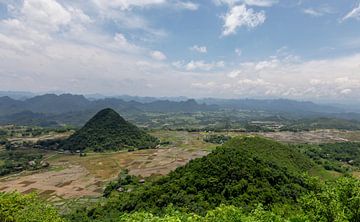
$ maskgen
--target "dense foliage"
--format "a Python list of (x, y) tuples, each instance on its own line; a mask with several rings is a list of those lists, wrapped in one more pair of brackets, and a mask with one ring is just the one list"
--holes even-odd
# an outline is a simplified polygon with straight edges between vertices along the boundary
[(312, 159), (318, 164), (323, 166), (327, 170), (332, 170), (337, 171), (343, 173), (347, 172), (353, 168), (359, 169), (360, 165), (360, 143), (352, 142), (344, 142), (340, 143), (336, 143), (322, 144), (317, 145), (313, 144), (304, 144), (294, 146)]
[(120, 150), (129, 147), (134, 147), (142, 149), (145, 148), (154, 148), (159, 143), (158, 139), (148, 134), (132, 124), (126, 121), (117, 113), (111, 109), (104, 109), (96, 114), (95, 116), (86, 123), (84, 127), (79, 130), (63, 143), (60, 147), (65, 150), (83, 150), (87, 149), (95, 151), (116, 150)]
[(40, 200), (34, 194), (26, 195), (22, 195), (18, 193), (0, 193), (0, 221), (5, 222), (65, 222), (54, 208)]
[[(94, 221), (98, 222), (103, 221), (138, 222), (156, 222), (160, 221), (167, 222), (215, 222), (219, 221), (224, 222), (336, 222), (356, 222), (360, 221), (360, 181), (350, 177), (342, 177), (335, 181), (325, 183), (314, 178), (310, 178), (313, 189), (300, 197), (297, 203), (291, 205), (283, 204), (272, 205), (266, 209), (262, 204), (257, 203), (251, 211), (231, 205), (221, 205), (212, 210), (207, 211), (203, 216), (192, 212), (185, 212), (171, 205), (166, 208), (163, 214), (155, 214), (148, 211), (139, 211), (131, 213), (127, 213), (109, 214), (105, 216), (101, 216), (96, 219), (90, 218), (83, 214), (72, 215), (72, 221)], [(117, 209), (115, 205), (113, 209)]]
[[(285, 145), (258, 137), (242, 137), (232, 139), (205, 157), (193, 160), (183, 167), (177, 169), (168, 175), (155, 181), (135, 186), (136, 182), (127, 179), (129, 183), (120, 179), (118, 182), (123, 184), (121, 192), (114, 190), (106, 203), (92, 209), (88, 215), (92, 217), (99, 218), (121, 212), (146, 211), (152, 213), (162, 213), (165, 208), (171, 205), (183, 211), (205, 214), (209, 210), (213, 209), (222, 204), (238, 206), (249, 212), (259, 203), (267, 207), (273, 204), (294, 204), (299, 196), (309, 190), (311, 186), (301, 174), (312, 167), (312, 163), (303, 155)], [(117, 183), (109, 185), (118, 189)], [(109, 187), (106, 192), (109, 193)]]
[(205, 142), (216, 144), (223, 144), (232, 138), (230, 136), (222, 135), (212, 134), (207, 136), (204, 139)]
[[(360, 222), (360, 180), (346, 176), (333, 181), (324, 181), (304, 175), (303, 172), (313, 169), (314, 164), (308, 156), (298, 151), (297, 147), (286, 145), (258, 137), (239, 137), (232, 139), (205, 157), (193, 160), (183, 167), (178, 168), (167, 176), (156, 179), (148, 178), (144, 181), (137, 177), (128, 175), (128, 171), (122, 171), (117, 180), (109, 183), (104, 193), (105, 199), (100, 199), (98, 203), (86, 204), (82, 207), (74, 209), (72, 213), (62, 216), (53, 208), (41, 201), (34, 195), (23, 195), (16, 193), (0, 193), (0, 221), (10, 222), (37, 221), (111, 222), (155, 222), (159, 221), (168, 222), (213, 222), (217, 221), (228, 222), (338, 222)], [(341, 151), (356, 144), (336, 144)], [(327, 152), (334, 151), (333, 144), (322, 145)], [(301, 151), (307, 150), (303, 144)], [(338, 151), (340, 156), (346, 153)]]
[(103, 222), (107, 221), (126, 222), (216, 222), (307, 222), (356, 222), (360, 221), (360, 181), (350, 177), (342, 177), (335, 181), (329, 182), (322, 182), (316, 179), (312, 178), (313, 190), (308, 192), (300, 197), (296, 205), (290, 206), (285, 204), (275, 205), (267, 209), (261, 204), (256, 204), (251, 211), (238, 207), (230, 205), (221, 205), (201, 215), (191, 212), (186, 212), (171, 205), (165, 208), (162, 214), (155, 214), (148, 211), (138, 211), (130, 213), (118, 211), (116, 207), (114, 209), (117, 213), (108, 214), (94, 218), (88, 217), (85, 211), (80, 210), (75, 214), (61, 217), (55, 209), (37, 198), (35, 194), (23, 195), (16, 193), (0, 193), (0, 221), (9, 222), (36, 222), (40, 221), (45, 222), (61, 222), (70, 221)]
[(43, 158), (42, 154), (36, 153), (37, 152), (33, 153), (32, 152), (31, 150), (17, 150), (13, 151), (4, 151), (0, 152), (0, 176), (6, 175), (14, 172), (18, 172), (24, 170), (34, 170), (49, 166), (48, 165), (48, 164), (42, 162), (42, 158)]

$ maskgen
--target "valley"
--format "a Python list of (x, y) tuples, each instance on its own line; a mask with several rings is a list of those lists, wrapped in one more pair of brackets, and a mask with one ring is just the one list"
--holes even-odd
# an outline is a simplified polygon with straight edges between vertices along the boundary
[[(71, 200), (85, 198), (97, 197), (101, 196), (104, 188), (107, 183), (117, 177), (121, 169), (128, 169), (130, 175), (140, 176), (141, 178), (154, 177), (165, 175), (179, 167), (184, 165), (193, 159), (205, 156), (211, 152), (218, 145), (204, 142), (204, 138), (208, 135), (213, 134), (224, 134), (232, 137), (248, 135), (257, 135), (276, 140), (285, 143), (331, 143), (349, 141), (356, 142), (360, 142), (360, 131), (320, 130), (305, 132), (273, 132), (253, 133), (231, 132), (224, 133), (173, 131), (166, 130), (153, 130), (149, 133), (162, 141), (167, 141), (168, 144), (162, 145), (156, 149), (139, 150), (130, 152), (126, 151), (98, 153), (88, 152), (86, 156), (81, 157), (77, 154), (64, 154), (57, 151), (36, 151), (44, 154), (44, 158), (51, 166), (47, 169), (42, 169), (35, 171), (25, 171), (0, 177), (0, 191), (10, 192), (16, 190), (22, 193), (38, 192), (40, 197), (57, 204), (61, 205)], [(27, 131), (25, 130), (15, 130), (9, 126), (2, 128), (4, 129), (13, 130), (13, 136), (7, 139), (13, 143), (34, 142), (51, 139), (66, 138), (71, 135), (74, 131), (60, 132), (51, 131), (39, 136), (20, 136), (19, 131)], [(360, 172), (356, 171), (352, 173), (359, 178)], [(336, 171), (332, 175), (337, 175)]]

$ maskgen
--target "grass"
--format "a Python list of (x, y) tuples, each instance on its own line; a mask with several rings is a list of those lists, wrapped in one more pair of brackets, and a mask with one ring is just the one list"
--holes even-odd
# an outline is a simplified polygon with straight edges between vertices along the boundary
[(320, 178), (322, 180), (334, 180), (342, 175), (341, 173), (334, 171), (330, 171), (326, 170), (322, 167), (318, 165), (317, 165), (312, 168), (311, 168), (309, 172), (308, 172), (310, 176), (312, 176)]

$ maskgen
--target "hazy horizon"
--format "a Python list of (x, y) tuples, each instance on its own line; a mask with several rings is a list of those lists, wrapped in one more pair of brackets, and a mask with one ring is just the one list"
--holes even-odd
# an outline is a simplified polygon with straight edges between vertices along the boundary
[(27, 91), (41, 94), (49, 92), (66, 92), (74, 94), (101, 94), (107, 96), (125, 95), (158, 97), (221, 98), (292, 99), (305, 101), (355, 103), (360, 100), (360, 29), (355, 28), (360, 25), (360, 2), (356, 0), (339, 1), (281, 0), (185, 0), (153, 0), (141, 1), (117, 0), (113, 1), (99, 0), (84, 1), (80, 0), (20, 0), (12, 1), (0, 0), (0, 91)]

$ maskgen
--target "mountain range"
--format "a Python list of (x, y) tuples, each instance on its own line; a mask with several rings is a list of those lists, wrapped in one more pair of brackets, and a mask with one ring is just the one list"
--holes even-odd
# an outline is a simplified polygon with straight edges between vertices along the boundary
[(57, 123), (70, 123), (74, 125), (82, 125), (92, 116), (100, 110), (107, 108), (113, 109), (117, 112), (124, 114), (135, 114), (140, 115), (147, 112), (154, 113), (183, 113), (206, 112), (220, 111), (225, 109), (230, 110), (262, 111), (299, 117), (332, 117), (348, 119), (360, 119), (360, 113), (348, 113), (344, 110), (338, 107), (327, 105), (316, 104), (312, 102), (308, 102), (282, 99), (263, 100), (249, 99), (216, 99), (212, 98), (195, 100), (196, 99), (187, 99), (184, 97), (179, 97), (176, 101), (172, 100), (157, 99), (152, 97), (136, 97), (126, 96), (122, 97), (94, 99), (88, 98), (83, 95), (63, 94), (59, 95), (53, 94), (45, 94), (22, 99), (15, 99), (8, 96), (0, 97), (0, 124), (36, 125), (45, 126), (56, 126)]

